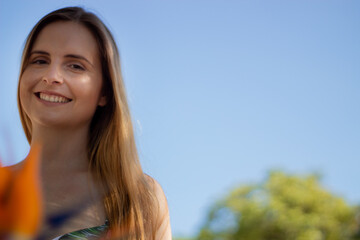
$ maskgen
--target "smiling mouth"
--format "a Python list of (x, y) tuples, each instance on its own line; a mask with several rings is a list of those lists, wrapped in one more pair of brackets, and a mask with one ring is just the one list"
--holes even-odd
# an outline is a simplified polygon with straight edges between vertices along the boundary
[(48, 102), (57, 103), (67, 103), (69, 102), (73, 100), (62, 96), (47, 94), (39, 92), (36, 92), (35, 95), (40, 99)]

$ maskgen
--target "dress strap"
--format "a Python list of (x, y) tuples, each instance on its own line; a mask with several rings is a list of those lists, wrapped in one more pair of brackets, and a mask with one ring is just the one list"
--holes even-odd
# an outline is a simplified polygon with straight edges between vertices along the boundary
[(104, 225), (97, 226), (83, 229), (68, 233), (58, 238), (54, 238), (60, 240), (70, 240), (74, 239), (81, 240), (93, 239), (97, 239), (104, 235), (107, 232), (108, 228), (108, 221), (106, 221)]

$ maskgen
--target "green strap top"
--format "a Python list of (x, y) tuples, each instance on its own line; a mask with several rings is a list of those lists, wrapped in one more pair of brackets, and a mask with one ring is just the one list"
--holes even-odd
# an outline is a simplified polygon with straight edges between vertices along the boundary
[(97, 226), (83, 229), (72, 232), (66, 234), (61, 236), (54, 239), (52, 240), (71, 240), (75, 239), (82, 240), (93, 240), (98, 239), (103, 236), (106, 232), (109, 226), (108, 222), (106, 221), (104, 225)]

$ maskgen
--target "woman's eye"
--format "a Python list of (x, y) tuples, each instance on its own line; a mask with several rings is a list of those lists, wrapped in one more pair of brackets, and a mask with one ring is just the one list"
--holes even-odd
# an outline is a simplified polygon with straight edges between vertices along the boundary
[(30, 63), (35, 64), (36, 64), (40, 65), (48, 63), (45, 61), (47, 60), (40, 59), (36, 59), (34, 60)]
[(85, 70), (85, 68), (80, 65), (76, 64), (70, 64), (69, 67), (75, 70)]

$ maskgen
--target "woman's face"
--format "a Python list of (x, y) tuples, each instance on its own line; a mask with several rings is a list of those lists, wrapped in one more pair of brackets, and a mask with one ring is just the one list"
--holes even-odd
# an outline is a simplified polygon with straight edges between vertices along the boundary
[(77, 127), (89, 124), (97, 107), (105, 105), (105, 97), (101, 96), (102, 80), (102, 74), (97, 43), (90, 31), (83, 25), (68, 21), (62, 21), (49, 24), (43, 29), (42, 29), (34, 43), (28, 63), (20, 79), (20, 99), (22, 107), (31, 120), (33, 126), (39, 124), (48, 126), (67, 127)]

